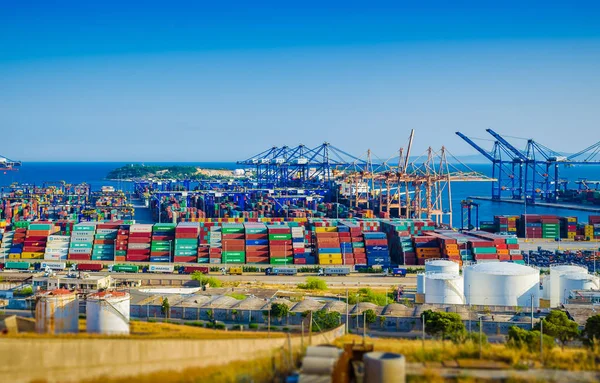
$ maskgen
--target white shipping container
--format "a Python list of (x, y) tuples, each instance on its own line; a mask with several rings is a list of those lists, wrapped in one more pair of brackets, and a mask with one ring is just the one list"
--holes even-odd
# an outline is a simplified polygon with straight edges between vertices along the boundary
[(51, 255), (45, 254), (44, 256), (44, 260), (51, 261), (64, 261), (68, 260), (67, 255)]
[(79, 243), (84, 242), (92, 243), (94, 240), (93, 236), (89, 236), (91, 237), (73, 237), (71, 243), (75, 242)]
[(118, 229), (97, 229), (96, 234), (110, 234), (118, 232)]
[(61, 242), (66, 243), (70, 242), (70, 236), (56, 235), (52, 235), (48, 237), (48, 245), (49, 245), (54, 242)]
[(92, 248), (70, 248), (69, 251), (70, 254), (91, 254), (92, 252)]
[(62, 262), (42, 262), (41, 265), (41, 269), (46, 269), (47, 267), (53, 270), (64, 270), (66, 267), (66, 263)]
[(153, 225), (149, 224), (136, 224), (130, 226), (130, 232), (132, 233), (136, 232), (141, 233), (151, 233)]
[(149, 243), (129, 243), (128, 245), (128, 249), (149, 249), (151, 248), (151, 244)]
[(520, 250), (512, 249), (510, 251), (509, 249), (509, 254), (512, 255), (520, 255), (521, 253), (521, 251)]
[(62, 249), (54, 249), (46, 248), (45, 250), (45, 254), (60, 255), (67, 255), (69, 250), (68, 248)]
[(163, 265), (151, 264), (149, 267), (149, 271), (152, 272), (172, 273), (174, 270), (174, 265)]

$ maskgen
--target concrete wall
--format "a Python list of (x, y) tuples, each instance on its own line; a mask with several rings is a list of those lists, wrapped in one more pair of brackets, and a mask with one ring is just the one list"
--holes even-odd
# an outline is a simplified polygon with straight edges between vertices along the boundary
[[(0, 375), (3, 381), (16, 383), (37, 380), (45, 380), (49, 382), (73, 382), (105, 376), (132, 376), (159, 371), (170, 370), (180, 371), (184, 369), (220, 365), (232, 362), (266, 356), (274, 351), (287, 346), (287, 338), (257, 339), (208, 340), (162, 339), (158, 340), (122, 339), (78, 339), (26, 338), (20, 339), (0, 338), (0, 354), (3, 358), (0, 368)], [(343, 326), (327, 333), (312, 336), (312, 345), (329, 343), (343, 335)], [(291, 337), (292, 348), (299, 349), (302, 341), (301, 337)], [(35, 363), (31, 362), (32, 350), (36, 350), (35, 355)], [(304, 345), (308, 345), (308, 337), (304, 337)]]

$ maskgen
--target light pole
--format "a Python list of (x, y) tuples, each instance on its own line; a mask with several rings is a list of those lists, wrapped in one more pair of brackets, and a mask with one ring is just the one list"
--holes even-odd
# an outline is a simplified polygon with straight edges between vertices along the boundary
[(479, 319), (479, 359), (482, 359), (482, 316), (480, 316)]
[(471, 332), (472, 331), (471, 326), (472, 307), (471, 287), (470, 283), (468, 286), (469, 298), (469, 332)]

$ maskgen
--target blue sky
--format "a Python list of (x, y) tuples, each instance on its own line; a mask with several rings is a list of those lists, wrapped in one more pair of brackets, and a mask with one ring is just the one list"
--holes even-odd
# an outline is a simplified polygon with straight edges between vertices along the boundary
[[(447, 7), (445, 2), (429, 1), (417, 6), (393, 2), (295, 2), (294, 7), (280, 2), (231, 2), (217, 6), (194, 2), (178, 2), (178, 7), (167, 7), (164, 2), (132, 2), (126, 6), (113, 2), (39, 2), (0, 1), (0, 125), (2, 133), (1, 154), (15, 159), (59, 161), (214, 161), (244, 159), (274, 145), (317, 145), (325, 141), (361, 157), (369, 148), (380, 158), (390, 157), (406, 143), (410, 128), (416, 130), (414, 154), (443, 144), (456, 156), (476, 153), (453, 133), (458, 130), (470, 136), (486, 138), (486, 127), (514, 137), (531, 137), (556, 150), (574, 152), (600, 139), (598, 106), (600, 102), (600, 8), (597, 2), (503, 2), (501, 7), (463, 1)], [(517, 145), (525, 145), (523, 140), (512, 139)]]

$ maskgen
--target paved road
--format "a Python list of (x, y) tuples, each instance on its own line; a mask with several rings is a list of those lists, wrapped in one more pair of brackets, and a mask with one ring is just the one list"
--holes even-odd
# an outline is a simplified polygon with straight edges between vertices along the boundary
[(537, 250), (540, 245), (544, 250), (548, 250), (553, 251), (558, 249), (567, 250), (598, 250), (600, 247), (600, 243), (598, 242), (563, 241), (557, 242), (545, 242), (541, 241), (529, 240), (520, 239), (519, 241), (521, 250), (527, 251), (532, 250)]
[[(351, 276), (343, 277), (319, 277), (326, 281), (329, 286), (396, 286), (401, 285), (409, 287), (416, 287), (416, 275), (410, 275), (406, 277), (384, 277), (380, 275), (366, 274), (352, 274)], [(209, 276), (213, 276), (225, 282), (257, 282), (286, 285), (295, 285), (305, 282), (307, 276), (314, 276), (314, 274), (301, 274), (297, 276), (268, 276), (258, 273), (246, 273), (243, 275), (222, 275), (214, 273)], [(188, 275), (170, 274), (134, 273), (112, 273), (110, 274), (114, 279), (139, 280), (189, 280), (192, 278)], [(104, 272), (98, 274), (109, 274)]]

